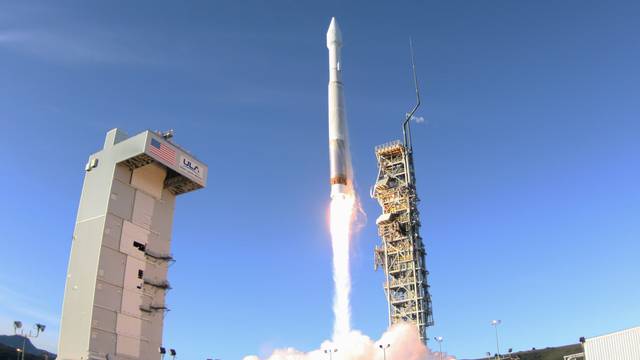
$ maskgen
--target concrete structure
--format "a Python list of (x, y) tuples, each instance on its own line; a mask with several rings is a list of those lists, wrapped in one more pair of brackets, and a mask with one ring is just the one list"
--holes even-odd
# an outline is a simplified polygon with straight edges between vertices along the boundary
[(584, 360), (623, 360), (640, 359), (640, 327), (633, 328), (613, 333), (586, 339), (583, 344), (584, 350)]
[(327, 47), (329, 51), (329, 73), (328, 96), (329, 137), (330, 165), (330, 173), (331, 195), (332, 198), (338, 194), (342, 195), (353, 191), (352, 169), (346, 113), (342, 80), (341, 50), (342, 44), (342, 35), (336, 19), (332, 18), (327, 34)]
[(408, 147), (397, 141), (376, 147), (375, 151), (379, 169), (378, 176), (371, 195), (379, 202), (383, 213), (377, 219), (378, 233), (382, 241), (382, 247), (375, 247), (375, 267), (384, 269), (386, 279), (384, 287), (388, 302), (389, 326), (399, 322), (407, 322), (415, 324), (418, 328), (421, 339), (426, 343), (426, 328), (433, 325), (431, 301), (425, 259), (425, 249), (419, 233), (420, 221), (417, 207), (418, 199), (416, 192), (413, 163)]
[(147, 131), (129, 138), (119, 129), (108, 131), (103, 149), (89, 157), (73, 238), (66, 283), (59, 343), (59, 360), (161, 359), (158, 350), (162, 341), (163, 318), (166, 310), (165, 293), (170, 287), (167, 278), (167, 268), (172, 259), (170, 250), (173, 214), (176, 196), (206, 186), (207, 167), (192, 156), (169, 141), (170, 136)]

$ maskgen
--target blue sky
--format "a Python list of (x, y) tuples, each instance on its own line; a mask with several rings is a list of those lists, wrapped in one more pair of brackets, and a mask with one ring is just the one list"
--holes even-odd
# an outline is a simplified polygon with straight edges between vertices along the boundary
[(400, 137), (400, 121), (413, 102), (408, 53), (408, 37), (413, 36), (425, 104), (418, 113), (426, 121), (414, 126), (415, 158), (436, 325), (429, 334), (444, 336), (443, 348), (461, 357), (478, 357), (495, 348), (490, 319), (500, 318), (502, 348), (523, 349), (575, 343), (580, 336), (591, 336), (640, 324), (640, 186), (640, 142), (639, 3), (631, 1), (495, 1), (399, 2), (197, 1), (180, 3), (156, 1), (84, 3), (0, 1), (0, 118), (3, 132), (0, 220), (0, 332), (8, 333), (13, 319), (50, 326), (37, 344), (55, 350), (70, 243), (87, 156), (101, 147), (105, 132), (117, 126), (131, 134), (147, 129), (176, 129), (175, 141), (209, 164), (209, 187), (178, 199), (172, 249), (178, 261), (172, 268), (164, 344), (177, 349), (182, 358), (238, 359), (247, 354), (263, 354), (276, 347), (291, 346), (311, 350), (332, 334), (331, 251), (327, 225), (328, 181), (326, 90), (328, 76), (325, 34), (331, 16), (337, 16), (344, 35), (343, 67), (354, 167), (368, 222), (353, 242), (353, 326), (376, 338), (386, 329), (386, 310), (381, 273), (373, 272), (373, 248), (378, 242), (374, 221), (380, 210), (367, 193), (377, 174), (373, 146)]

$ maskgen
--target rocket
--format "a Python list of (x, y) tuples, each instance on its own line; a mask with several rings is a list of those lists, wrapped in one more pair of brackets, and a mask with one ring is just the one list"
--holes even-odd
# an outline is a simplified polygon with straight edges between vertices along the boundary
[(329, 136), (330, 170), (331, 198), (341, 195), (346, 195), (352, 192), (352, 169), (348, 135), (347, 120), (345, 112), (345, 105), (343, 92), (341, 58), (342, 37), (341, 32), (335, 17), (331, 21), (327, 34), (327, 45), (329, 56), (328, 110)]

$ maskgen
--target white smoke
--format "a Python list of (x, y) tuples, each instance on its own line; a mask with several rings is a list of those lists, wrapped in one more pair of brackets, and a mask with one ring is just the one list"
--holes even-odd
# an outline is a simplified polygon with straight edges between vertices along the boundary
[(351, 330), (350, 319), (351, 315), (350, 300), (351, 282), (349, 264), (349, 257), (351, 230), (354, 213), (355, 196), (351, 192), (332, 198), (330, 209), (330, 229), (332, 241), (333, 257), (333, 275), (335, 287), (333, 311), (334, 309), (334, 331), (333, 338), (340, 338), (347, 335)]
[(425, 118), (421, 116), (417, 116), (413, 115), (411, 119), (412, 120), (419, 124), (425, 122)]
[[(345, 336), (334, 341), (326, 341), (322, 343), (319, 349), (305, 353), (291, 348), (279, 349), (263, 360), (326, 360), (330, 357), (323, 350), (338, 350), (330, 356), (335, 360), (383, 360), (384, 355), (380, 345), (390, 345), (386, 350), (386, 358), (390, 360), (456, 360), (454, 356), (431, 351), (420, 341), (417, 328), (410, 324), (397, 324), (384, 333), (379, 341), (375, 341), (358, 331), (352, 331)], [(242, 360), (262, 360), (257, 355), (247, 356)]]

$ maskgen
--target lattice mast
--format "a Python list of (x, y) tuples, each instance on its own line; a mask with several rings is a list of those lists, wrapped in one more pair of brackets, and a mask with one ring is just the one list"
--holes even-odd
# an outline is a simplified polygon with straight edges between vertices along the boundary
[(385, 279), (384, 288), (388, 303), (389, 326), (401, 322), (413, 323), (418, 327), (421, 340), (426, 343), (428, 327), (433, 325), (432, 309), (427, 276), (424, 245), (419, 233), (420, 223), (417, 205), (419, 200), (416, 190), (410, 127), (410, 121), (421, 103), (413, 56), (413, 50), (411, 45), (411, 58), (417, 103), (403, 121), (403, 142), (398, 140), (375, 147), (375, 151), (379, 170), (377, 179), (371, 194), (380, 204), (382, 211), (376, 222), (382, 245), (375, 248), (375, 269), (384, 268)]

